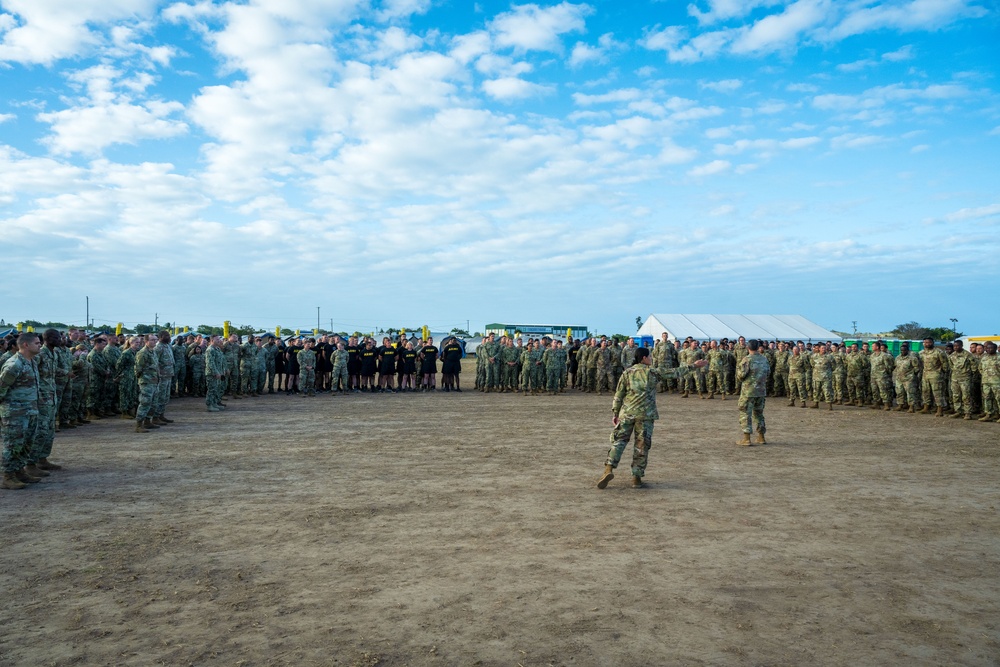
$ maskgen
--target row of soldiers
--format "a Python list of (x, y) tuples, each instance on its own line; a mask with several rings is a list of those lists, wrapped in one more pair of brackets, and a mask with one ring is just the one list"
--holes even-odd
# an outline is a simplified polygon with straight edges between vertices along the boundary
[[(770, 365), (766, 391), (768, 396), (789, 397), (789, 406), (817, 407), (825, 401), (830, 410), (836, 404), (887, 410), (928, 413), (970, 420), (980, 414), (979, 421), (991, 421), (1000, 417), (1000, 374), (995, 343), (974, 343), (967, 352), (961, 340), (940, 349), (932, 339), (925, 339), (919, 352), (910, 349), (909, 343), (902, 343), (900, 357), (893, 357), (885, 342), (847, 346), (833, 343), (773, 342), (763, 346), (763, 355)], [(664, 382), (659, 391), (676, 390), (685, 398), (693, 392), (710, 399), (720, 392), (723, 398), (732, 391), (735, 366), (748, 354), (744, 337), (734, 343), (726, 340), (699, 343), (690, 339), (683, 342), (679, 351), (665, 334), (653, 349), (654, 366), (671, 368), (703, 358), (709, 361), (708, 368), (678, 383)]]

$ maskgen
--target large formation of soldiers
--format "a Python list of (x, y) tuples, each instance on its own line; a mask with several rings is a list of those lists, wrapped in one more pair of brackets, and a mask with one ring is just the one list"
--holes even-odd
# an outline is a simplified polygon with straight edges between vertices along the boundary
[[(465, 349), (452, 337), (439, 348), (431, 340), (383, 339), (379, 346), (374, 339), (328, 335), (282, 341), (271, 336), (241, 338), (184, 334), (172, 340), (168, 332), (143, 336), (94, 335), (73, 328), (65, 333), (50, 329), (40, 338), (34, 333), (4, 339), (0, 357), (0, 414), (3, 418), (4, 488), (21, 488), (60, 468), (48, 460), (55, 432), (114, 416), (135, 420), (135, 431), (144, 434), (173, 422), (164, 414), (171, 397), (202, 396), (210, 413), (225, 410), (225, 396), (238, 399), (282, 392), (307, 396), (366, 392), (436, 391), (439, 361), (444, 391), (460, 391), (461, 360)], [(917, 352), (904, 343), (900, 356), (892, 357), (884, 343), (853, 345), (781, 341), (760, 344), (768, 365), (767, 396), (788, 398), (788, 406), (812, 407), (841, 405), (1000, 422), (1000, 359), (995, 342), (973, 343), (967, 352), (959, 340), (943, 349), (928, 338)], [(624, 370), (632, 365), (637, 347), (631, 338), (623, 344), (605, 337), (562, 341), (489, 335), (476, 352), (476, 390), (554, 395), (574, 389), (587, 393), (613, 393)], [(706, 358), (707, 366), (682, 378), (664, 380), (657, 390), (723, 400), (736, 393), (736, 367), (748, 353), (745, 339), (698, 342), (688, 338), (678, 348), (665, 334), (652, 350), (652, 364), (663, 371)]]

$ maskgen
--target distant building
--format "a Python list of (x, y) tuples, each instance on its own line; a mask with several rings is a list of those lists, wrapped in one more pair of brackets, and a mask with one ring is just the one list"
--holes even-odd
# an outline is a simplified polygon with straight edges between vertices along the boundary
[(512, 335), (518, 332), (528, 337), (555, 336), (565, 338), (568, 329), (574, 339), (585, 338), (589, 335), (587, 326), (565, 325), (539, 325), (517, 324), (492, 323), (485, 326), (486, 335), (493, 333), (499, 335)]

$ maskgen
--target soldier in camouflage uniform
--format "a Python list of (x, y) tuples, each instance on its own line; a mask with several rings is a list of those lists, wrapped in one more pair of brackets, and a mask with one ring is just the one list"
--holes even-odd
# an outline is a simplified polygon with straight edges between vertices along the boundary
[(237, 399), (241, 399), (242, 395), (240, 391), (239, 370), (239, 364), (240, 348), (239, 337), (235, 334), (231, 334), (223, 349), (226, 360), (227, 368), (227, 384), (226, 391)]
[(119, 357), (115, 369), (115, 375), (118, 379), (119, 397), (119, 409), (124, 417), (136, 417), (135, 411), (138, 405), (139, 388), (135, 372), (135, 361), (136, 355), (143, 345), (140, 337), (133, 337), (129, 345)]
[(736, 444), (747, 446), (751, 445), (750, 435), (753, 431), (754, 422), (756, 422), (757, 431), (756, 444), (766, 444), (765, 438), (766, 428), (764, 413), (767, 389), (766, 383), (771, 370), (766, 357), (760, 353), (760, 343), (756, 340), (752, 340), (747, 343), (748, 353), (739, 364), (736, 373), (736, 381), (740, 389), (738, 405), (740, 425), (743, 433), (742, 439)]
[(577, 362), (578, 368), (574, 386), (578, 389), (585, 392), (587, 391), (587, 371), (586, 369), (588, 358), (591, 352), (590, 339), (588, 338), (583, 340), (581, 345), (577, 353)]
[(253, 396), (256, 392), (255, 372), (256, 366), (256, 354), (257, 348), (254, 336), (248, 335), (246, 341), (240, 347), (239, 357), (240, 381), (240, 393), (249, 396)]
[(120, 342), (117, 335), (112, 334), (108, 336), (108, 344), (104, 349), (104, 354), (107, 361), (107, 368), (109, 373), (106, 379), (106, 384), (103, 399), (103, 403), (99, 406), (101, 411), (109, 416), (120, 414), (118, 407), (118, 402), (119, 392), (118, 381), (115, 374), (115, 369), (122, 352), (119, 346)]
[(834, 363), (833, 375), (834, 393), (835, 400), (838, 404), (843, 405), (847, 394), (847, 377), (848, 373), (846, 349), (844, 345), (838, 345), (835, 349), (832, 355)]
[[(278, 350), (276, 343), (272, 336), (267, 336), (267, 342), (262, 348), (265, 365), (265, 383), (268, 394), (274, 394), (274, 382), (276, 369), (275, 360)], [(347, 387), (347, 379), (346, 356), (343, 368), (343, 383), (339, 391), (345, 391)], [(334, 380), (330, 387), (337, 388), (338, 386)]]
[(170, 399), (170, 393), (173, 386), (174, 366), (174, 358), (170, 335), (167, 331), (161, 330), (158, 335), (158, 342), (155, 347), (160, 381), (157, 389), (151, 414), (151, 422), (162, 426), (174, 422), (165, 416), (166, 407)]
[(90, 373), (85, 345), (80, 344), (72, 351), (72, 381), (71, 402), (68, 408), (71, 422), (77, 425), (82, 425), (92, 423), (86, 417), (86, 396), (88, 392), (89, 378)]
[(596, 372), (595, 383), (599, 395), (602, 395), (605, 391), (612, 392), (611, 378), (612, 380), (612, 362), (613, 352), (607, 340), (603, 340), (599, 348), (596, 357)]
[(38, 408), (39, 412), (36, 431), (32, 449), (26, 471), (31, 475), (38, 477), (48, 476), (50, 471), (62, 468), (47, 461), (52, 449), (57, 420), (57, 395), (56, 391), (58, 370), (58, 359), (56, 350), (60, 340), (60, 333), (54, 329), (47, 329), (43, 335), (44, 342), (36, 359), (38, 363)]
[(909, 343), (904, 342), (901, 346), (900, 355), (895, 361), (895, 366), (893, 377), (896, 395), (899, 402), (896, 410), (913, 413), (920, 408), (919, 378), (920, 374), (920, 360), (918, 356), (911, 353)]
[(881, 407), (886, 411), (890, 411), (893, 403), (893, 395), (892, 372), (894, 368), (894, 359), (888, 351), (888, 347), (884, 343), (876, 342), (874, 351), (869, 359), (873, 391), (873, 402), (872, 409), (877, 409)]
[(541, 384), (540, 389), (544, 389), (549, 395), (555, 395), (559, 390), (560, 378), (561, 370), (554, 342), (553, 344), (543, 349), (540, 360), (541, 364), (539, 367), (544, 374), (544, 378), (538, 378)]
[(769, 367), (769, 374), (767, 379), (766, 390), (768, 396), (775, 396), (774, 383), (774, 376), (776, 365), (776, 354), (775, 343), (771, 342), (765, 347), (762, 341), (761, 346), (760, 353), (764, 356), (768, 363)]
[(980, 368), (982, 395), (982, 408), (984, 415), (978, 420), (982, 422), (989, 421), (995, 418), (996, 422), (1000, 423), (1000, 357), (997, 353), (997, 344), (989, 340), (985, 345), (983, 355), (980, 360)]
[[(656, 405), (656, 388), (662, 377), (660, 371), (653, 368), (648, 348), (638, 348), (635, 354), (635, 364), (624, 372), (617, 386), (612, 405), (614, 428), (611, 435), (611, 444), (606, 461), (604, 472), (596, 485), (603, 490), (614, 477), (614, 472), (629, 441), (634, 436), (632, 460), (632, 487), (639, 488), (643, 486), (642, 480), (647, 464), (654, 422), (659, 417)], [(666, 372), (676, 376), (684, 376), (708, 364), (706, 360), (699, 360), (692, 366), (684, 365)]]
[(923, 406), (921, 413), (929, 413), (932, 403), (937, 407), (936, 416), (943, 417), (948, 405), (945, 382), (945, 376), (949, 366), (948, 358), (945, 352), (939, 348), (935, 348), (933, 338), (926, 338), (923, 342), (923, 348), (920, 354), (921, 365), (923, 369), (922, 382), (922, 398)]
[[(57, 399), (58, 403), (60, 428), (76, 428), (75, 417), (70, 416), (73, 403), (73, 364), (74, 360), (73, 353), (69, 348), (69, 340), (64, 334), (61, 338), (60, 345), (58, 349), (60, 370), (60, 375), (57, 375)], [(63, 377), (62, 385), (59, 386), (59, 376)]]
[(775, 396), (784, 397), (788, 395), (788, 360), (791, 355), (784, 340), (778, 343), (778, 349), (775, 355), (774, 388)]
[(951, 376), (951, 386), (952, 404), (955, 411), (953, 418), (963, 418), (969, 420), (973, 420), (973, 390), (974, 376), (978, 370), (977, 358), (965, 349), (962, 340), (955, 340), (954, 345), (954, 352), (949, 357)]
[(349, 357), (349, 353), (341, 340), (333, 352), (332, 363), (331, 386), (331, 392), (346, 393), (348, 385), (348, 375), (347, 368)]
[(708, 399), (713, 399), (716, 393), (721, 394), (722, 400), (726, 400), (726, 388), (725, 384), (726, 362), (726, 353), (715, 340), (710, 342), (707, 357), (709, 363), (708, 367), (707, 380)]
[(174, 396), (180, 397), (186, 395), (187, 385), (187, 347), (183, 336), (178, 336), (175, 340), (172, 349), (174, 360), (174, 372), (172, 392)]
[(157, 337), (151, 333), (145, 336), (145, 343), (136, 353), (133, 372), (136, 379), (139, 391), (138, 403), (136, 411), (136, 433), (146, 433), (150, 429), (160, 428), (152, 422), (153, 413), (157, 399), (160, 377), (158, 354), (156, 349), (157, 343)]
[(812, 408), (818, 408), (821, 401), (825, 399), (830, 410), (833, 410), (833, 390), (832, 381), (833, 361), (824, 344), (814, 345), (814, 351), (810, 359), (812, 370), (813, 392), (813, 399)]
[(188, 352), (189, 356), (187, 361), (192, 395), (198, 397), (206, 397), (207, 393), (207, 388), (205, 364), (205, 350), (199, 345), (195, 344), (190, 347)]
[[(210, 342), (203, 355), (204, 359), (204, 371), (206, 379), (206, 404), (208, 412), (218, 412), (225, 409), (222, 399), (225, 388), (225, 378), (227, 367), (227, 362), (223, 349), (223, 343), (220, 336), (212, 336)], [(197, 355), (194, 359), (200, 359)]]
[(87, 404), (90, 419), (100, 419), (111, 414), (103, 410), (106, 403), (106, 394), (109, 389), (113, 367), (109, 365), (108, 357), (103, 353), (108, 341), (101, 337), (96, 339), (94, 347), (87, 356), (90, 367), (90, 393), (88, 397)]
[(37, 483), (42, 478), (30, 474), (25, 469), (29, 464), (38, 421), (39, 383), (38, 365), (35, 358), (40, 352), (41, 344), (36, 334), (25, 332), (17, 337), (17, 352), (7, 358), (0, 369), (0, 440), (3, 446), (2, 460), (3, 476), (0, 488), (11, 490), (23, 489), (27, 483)]
[(309, 337), (305, 342), (303, 350), (299, 352), (298, 357), (300, 371), (299, 380), (299, 384), (303, 397), (314, 397), (316, 394), (316, 354), (313, 348), (315, 344), (315, 339)]
[(516, 388), (518, 376), (518, 363), (520, 355), (520, 351), (515, 347), (512, 339), (508, 338), (499, 352), (500, 364), (500, 392), (514, 392)]
[[(630, 337), (621, 351), (620, 356), (620, 363), (623, 369), (627, 369), (633, 365), (636, 347), (634, 339)], [(653, 362), (654, 367), (658, 367), (658, 360), (654, 357)]]

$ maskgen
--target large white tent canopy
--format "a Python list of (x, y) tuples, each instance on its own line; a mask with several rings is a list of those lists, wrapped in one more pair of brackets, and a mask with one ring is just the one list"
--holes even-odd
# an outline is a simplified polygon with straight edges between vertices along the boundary
[(799, 315), (724, 315), (702, 314), (651, 314), (638, 330), (637, 335), (648, 336), (658, 340), (665, 331), (671, 340), (683, 340), (689, 337), (698, 341), (727, 339), (736, 340), (740, 336), (750, 339), (815, 342), (824, 341), (843, 342), (840, 336)]

